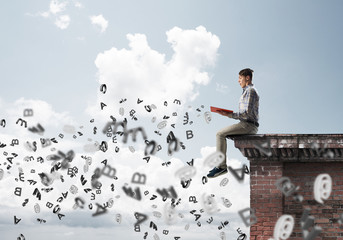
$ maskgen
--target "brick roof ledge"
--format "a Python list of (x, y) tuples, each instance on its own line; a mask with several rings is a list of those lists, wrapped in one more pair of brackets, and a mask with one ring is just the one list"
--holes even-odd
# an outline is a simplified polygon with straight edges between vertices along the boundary
[[(250, 208), (254, 209), (257, 221), (250, 226), (250, 240), (265, 240), (273, 237), (274, 227), (279, 218), (285, 214), (291, 215), (295, 222), (293, 231), (287, 239), (292, 240), (303, 239), (303, 230), (300, 224), (301, 218), (305, 208), (311, 208), (311, 215), (314, 219), (314, 224), (320, 226), (323, 230), (316, 239), (342, 239), (343, 232), (338, 221), (339, 216), (343, 213), (343, 202), (342, 198), (343, 192), (343, 134), (259, 134), (253, 135), (227, 136), (234, 140), (235, 145), (242, 153), (246, 157), (250, 160)], [(332, 191), (329, 197), (325, 199), (325, 204), (321, 204), (314, 200), (314, 189), (315, 181), (319, 175), (325, 173), (331, 175), (332, 181)], [(285, 196), (282, 192), (275, 184), (282, 177), (287, 177), (292, 184), (297, 187), (296, 194), (291, 196)], [(299, 193), (303, 198), (303, 202), (297, 202), (294, 197)], [(331, 186), (325, 182), (321, 182), (319, 187)], [(288, 187), (291, 185), (283, 185)]]
[(326, 162), (343, 161), (343, 134), (258, 134), (254, 135), (249, 135), (229, 136), (227, 137), (234, 140), (235, 147), (239, 149), (244, 156), (250, 160), (262, 160), (286, 162)]

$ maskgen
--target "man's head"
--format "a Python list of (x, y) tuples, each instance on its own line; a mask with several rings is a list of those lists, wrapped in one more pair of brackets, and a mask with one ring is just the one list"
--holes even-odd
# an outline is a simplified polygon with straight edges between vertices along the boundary
[(239, 73), (239, 79), (238, 81), (241, 87), (243, 88), (247, 86), (252, 83), (252, 80), (253, 70), (249, 68), (248, 68), (241, 70)]

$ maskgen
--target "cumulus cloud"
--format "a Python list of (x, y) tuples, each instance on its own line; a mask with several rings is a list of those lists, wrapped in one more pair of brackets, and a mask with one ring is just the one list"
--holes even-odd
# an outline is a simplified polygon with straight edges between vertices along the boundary
[(55, 21), (55, 25), (59, 28), (63, 30), (64, 29), (65, 29), (69, 26), (70, 22), (70, 17), (67, 15), (60, 15), (62, 16), (58, 16)]
[(171, 46), (173, 50), (173, 54), (170, 60), (166, 59), (165, 54), (159, 52), (151, 48), (148, 43), (146, 35), (142, 34), (128, 34), (127, 38), (129, 42), (129, 49), (118, 49), (114, 47), (100, 54), (96, 57), (95, 64), (98, 69), (98, 80), (100, 84), (106, 84), (107, 88), (106, 94), (98, 92), (98, 99), (97, 106), (93, 106), (88, 109), (93, 115), (99, 107), (101, 101), (107, 104), (106, 110), (109, 112), (117, 111), (119, 104), (117, 100), (124, 98), (144, 99), (145, 103), (154, 104), (162, 103), (166, 100), (173, 102), (174, 99), (178, 99), (183, 103), (194, 100), (199, 95), (199, 86), (206, 85), (211, 81), (211, 74), (206, 70), (210, 67), (214, 67), (218, 53), (217, 52), (220, 44), (220, 40), (217, 36), (206, 30), (204, 26), (200, 26), (195, 29), (186, 30), (176, 27), (166, 32), (167, 41)]
[(45, 18), (55, 19), (54, 24), (59, 28), (63, 30), (67, 28), (68, 28), (69, 25), (71, 20), (69, 15), (63, 14), (62, 16), (61, 13), (65, 11), (68, 4), (68, 1), (60, 2), (57, 0), (52, 0), (51, 2), (50, 0), (49, 10), (43, 12), (39, 12), (35, 14), (27, 13), (25, 14), (33, 17), (37, 16)]
[[(87, 231), (91, 237), (91, 228), (98, 234), (100, 230), (108, 232), (115, 227), (117, 236), (121, 239), (132, 239), (131, 235), (136, 234), (133, 230), (133, 225), (137, 221), (134, 217), (133, 212), (139, 212), (148, 216), (149, 220), (143, 223), (141, 227), (148, 232), (150, 221), (156, 222), (159, 229), (169, 229), (173, 234), (190, 239), (206, 239), (219, 237), (217, 228), (224, 220), (229, 220), (232, 227), (226, 229), (227, 234), (237, 234), (234, 227), (238, 226), (242, 229), (241, 221), (237, 216), (237, 211), (249, 206), (249, 176), (245, 175), (244, 183), (239, 183), (230, 173), (214, 179), (209, 179), (207, 183), (203, 184), (202, 179), (207, 173), (209, 169), (204, 165), (205, 158), (215, 151), (215, 147), (207, 146), (198, 150), (199, 154), (194, 156), (194, 166), (196, 172), (188, 188), (182, 188), (179, 177), (174, 174), (181, 168), (187, 166), (181, 158), (177, 157), (162, 158), (157, 154), (151, 157), (149, 163), (142, 159), (144, 155), (144, 144), (139, 140), (135, 143), (130, 139), (125, 145), (119, 136), (115, 144), (108, 138), (108, 149), (105, 153), (99, 150), (91, 153), (75, 150), (83, 144), (89, 135), (96, 137), (93, 133), (93, 125), (82, 127), (83, 138), (72, 139), (67, 137), (76, 132), (77, 125), (67, 113), (57, 113), (47, 102), (36, 100), (29, 100), (22, 98), (10, 105), (0, 101), (0, 109), (9, 124), (3, 129), (8, 133), (1, 132), (0, 140), (8, 145), (3, 150), (9, 153), (16, 152), (19, 156), (14, 158), (12, 168), (7, 171), (2, 165), (4, 175), (0, 182), (0, 191), (4, 194), (0, 195), (0, 223), (13, 226), (13, 214), (23, 219), (20, 224), (21, 230), (32, 229), (26, 232), (33, 236), (37, 235), (38, 229), (36, 219), (32, 217), (34, 204), (39, 203), (41, 208), (39, 217), (48, 221), (43, 226), (51, 233), (58, 233), (62, 227), (66, 232), (76, 233), (65, 235), (66, 239), (73, 239)], [(68, 173), (67, 169), (58, 171), (58, 175), (54, 175), (53, 191), (46, 193), (42, 191), (42, 200), (38, 201), (33, 192), (35, 188), (41, 189), (46, 187), (41, 183), (37, 174), (42, 172), (49, 173), (54, 161), (47, 160), (46, 155), (56, 154), (56, 149), (66, 152), (72, 148), (75, 152), (75, 159), (69, 164), (79, 169), (76, 177), (71, 177)], [(23, 142), (36, 140), (39, 144), (39, 135), (27, 135), (28, 130), (18, 126), (14, 123), (17, 118), (23, 116), (24, 109), (33, 109), (33, 115), (26, 117), (30, 126), (39, 121), (47, 130), (51, 127), (58, 129), (48, 137), (55, 137), (60, 141), (48, 148), (43, 148), (39, 145), (36, 153), (24, 147)], [(182, 213), (184, 218), (177, 217), (173, 225), (168, 225), (164, 219), (166, 206), (170, 205), (170, 198), (164, 203), (157, 189), (169, 188), (173, 186), (182, 203), (176, 207), (177, 214)], [(95, 197), (92, 201), (91, 193), (87, 193), (83, 190), (91, 187), (91, 178), (94, 173), (95, 169), (104, 167), (103, 159), (107, 159), (107, 166), (114, 168), (118, 179), (102, 176), (98, 179), (102, 183), (101, 194), (97, 194), (93, 191)], [(202, 208), (202, 198), (204, 194), (214, 194), (214, 198), (220, 211), (211, 215), (203, 212), (201, 220), (202, 226), (200, 230), (189, 211)], [(103, 204), (112, 198), (114, 202), (113, 207), (108, 209), (106, 214), (96, 217), (91, 217), (96, 211), (96, 203)], [(139, 188), (142, 198), (141, 202), (129, 197), (122, 188), (124, 186), (134, 189)], [(50, 202), (61, 207), (61, 212), (67, 216), (61, 220), (45, 204)], [(81, 197), (85, 202), (84, 209), (72, 209), (76, 197)], [(133, 176), (137, 173), (146, 175), (146, 182), (142, 184), (133, 182)], [(230, 159), (229, 166), (236, 168), (242, 167), (239, 160)], [(225, 208), (222, 202), (222, 198), (227, 198), (234, 204), (229, 208)], [(21, 142), (20, 146), (13, 147), (9, 145), (14, 138), (19, 138)], [(22, 187), (22, 196), (14, 196), (15, 187)], [(26, 181), (16, 181), (13, 176), (18, 177), (22, 170)], [(61, 202), (55, 202), (61, 195), (68, 191), (68, 197)], [(153, 216), (152, 211), (160, 211), (164, 216), (159, 219)], [(123, 219), (121, 224), (115, 223), (115, 217), (119, 212)], [(230, 182), (225, 186), (220, 186), (220, 182), (226, 176)], [(78, 188), (78, 193), (73, 195), (69, 189), (73, 185)], [(196, 196), (198, 203), (189, 202), (189, 196)], [(29, 185), (28, 178), (38, 181), (37, 185)], [(32, 156), (34, 161), (27, 161), (23, 160), (25, 156)], [(82, 174), (88, 182), (83, 185), (80, 179)], [(46, 160), (42, 163), (36, 161), (40, 155)], [(55, 136), (62, 131), (65, 135), (63, 139)], [(214, 220), (211, 225), (205, 222), (212, 216)], [(25, 198), (29, 199), (28, 205), (22, 208)], [(89, 165), (82, 155), (93, 160)], [(161, 144), (164, 152), (167, 147), (164, 140)], [(184, 230), (186, 223), (191, 225), (189, 231)], [(10, 228), (7, 234), (16, 233), (14, 228)], [(167, 161), (171, 161), (170, 167), (161, 164)], [(135, 147), (135, 152), (130, 151), (129, 146)], [(157, 196), (156, 200), (149, 200), (153, 195)], [(89, 203), (93, 203), (93, 209), (89, 209)], [(111, 239), (108, 235), (100, 239)], [(114, 147), (119, 147), (120, 151), (116, 152)], [(111, 184), (114, 184), (114, 191), (111, 190)], [(24, 133), (13, 129), (22, 129)], [(152, 203), (158, 207), (152, 209)], [(89, 169), (85, 171), (86, 162)], [(62, 182), (60, 175), (65, 176)], [(8, 216), (12, 216), (9, 223)], [(203, 236), (206, 231), (209, 235)], [(97, 141), (91, 141), (92, 145)], [(101, 139), (101, 135), (96, 138)], [(32, 173), (33, 168), (36, 172)], [(157, 233), (162, 236), (161, 232)]]
[[(2, 116), (7, 120), (9, 127), (13, 127), (18, 118), (22, 118), (27, 120), (28, 126), (33, 125), (40, 123), (44, 126), (49, 126), (58, 127), (64, 124), (75, 124), (75, 122), (68, 112), (56, 112), (50, 104), (44, 101), (36, 99), (30, 99), (20, 98), (12, 103), (8, 103), (4, 102), (0, 107), (0, 111), (2, 112)], [(4, 128), (1, 132), (7, 131), (8, 128)]]
[(50, 3), (49, 8), (50, 9), (44, 12), (41, 12), (36, 15), (41, 16), (47, 18), (52, 15), (55, 15), (62, 12), (66, 10), (66, 7), (68, 3), (66, 1), (64, 2), (60, 2), (56, 0), (52, 0)]
[(91, 16), (90, 19), (92, 24), (100, 27), (101, 31), (101, 32), (105, 32), (108, 26), (108, 21), (104, 18), (102, 14), (101, 14), (97, 16)]
[[(173, 157), (164, 158), (157, 154), (151, 157), (149, 163), (142, 159), (144, 155), (144, 142), (134, 142), (129, 140), (127, 144), (123, 144), (118, 136), (118, 143), (114, 143), (108, 138), (108, 151), (83, 152), (75, 150), (75, 159), (70, 165), (79, 169), (77, 177), (70, 177), (65, 170), (60, 170), (60, 174), (64, 176), (64, 182), (57, 176), (53, 184), (54, 190), (47, 194), (43, 192), (41, 203), (52, 202), (61, 206), (62, 213), (68, 216), (60, 221), (50, 208), (41, 205), (41, 215), (48, 220), (45, 228), (57, 232), (59, 227), (71, 234), (65, 234), (66, 240), (81, 236), (81, 232), (88, 232), (91, 237), (91, 228), (96, 228), (97, 235), (102, 229), (120, 229), (118, 237), (122, 239), (133, 239), (133, 225), (136, 221), (133, 215), (135, 211), (147, 214), (150, 220), (141, 225), (148, 230), (148, 223), (153, 220), (160, 229), (170, 229), (173, 234), (190, 239), (206, 239), (219, 237), (218, 227), (221, 221), (229, 220), (233, 227), (242, 226), (236, 212), (249, 206), (249, 176), (245, 174), (245, 180), (242, 184), (229, 174), (210, 180), (204, 185), (201, 180), (209, 170), (203, 163), (206, 157), (215, 151), (215, 147), (205, 147), (192, 151), (200, 153), (194, 157), (195, 174), (189, 188), (183, 189), (175, 172), (186, 165), (176, 153)], [(114, 109), (119, 106), (117, 99), (124, 98), (144, 99), (144, 103), (160, 103), (167, 99), (172, 104), (174, 99), (178, 99), (183, 103), (191, 101), (196, 98), (198, 92), (197, 87), (208, 84), (211, 79), (210, 73), (206, 69), (214, 66), (220, 42), (218, 38), (203, 27), (199, 27), (194, 30), (185, 30), (174, 28), (167, 32), (167, 38), (174, 52), (169, 62), (165, 59), (165, 55), (150, 48), (146, 36), (142, 34), (131, 34), (127, 35), (130, 49), (119, 49), (114, 48), (99, 54), (95, 62), (98, 69), (99, 84), (107, 83), (107, 94), (100, 93), (98, 100), (106, 103)], [(35, 136), (22, 127), (18, 127), (15, 122), (19, 116), (23, 116), (24, 109), (33, 109), (35, 115), (25, 118), (31, 126), (39, 123), (47, 129), (51, 127), (59, 129), (50, 135), (58, 139), (59, 143), (50, 148), (42, 149), (35, 153), (26, 149), (21, 144), (16, 150), (20, 156), (13, 161), (19, 165), (6, 172), (0, 183), (0, 202), (4, 205), (0, 206), (0, 223), (7, 223), (7, 216), (19, 209), (24, 222), (32, 216), (32, 209), (37, 200), (32, 194), (36, 187), (40, 189), (44, 187), (40, 182), (35, 186), (31, 186), (26, 182), (14, 182), (13, 176), (19, 176), (19, 167), (25, 171), (25, 179), (38, 179), (37, 172), (49, 172), (52, 166), (46, 158), (44, 163), (23, 161), (24, 156), (43, 157), (56, 152), (56, 148), (64, 152), (79, 148), (81, 144), (85, 144), (87, 138), (90, 134), (96, 140), (87, 140), (88, 144), (98, 145), (97, 140), (102, 141), (101, 136), (93, 134), (95, 124), (89, 124), (89, 128), (82, 128), (83, 136), (79, 142), (70, 137), (77, 129), (77, 125), (67, 113), (57, 113), (47, 102), (36, 100), (29, 100), (22, 98), (12, 104), (3, 103), (0, 98), (0, 109), (10, 124), (1, 133), (1, 140), (9, 144), (14, 137), (33, 142)], [(173, 186), (181, 200), (181, 204), (177, 208), (177, 212), (185, 215), (184, 219), (178, 218), (173, 226), (166, 224), (164, 218), (158, 219), (151, 214), (154, 210), (163, 213), (170, 200), (164, 202), (156, 190)], [(220, 212), (212, 215), (215, 220), (211, 225), (205, 222), (211, 215), (202, 213), (202, 226), (200, 230), (189, 211), (202, 208), (202, 198), (203, 194), (214, 194)], [(116, 169), (117, 180), (101, 175), (102, 191), (95, 195), (95, 201), (90, 200), (91, 193), (85, 193), (84, 188), (91, 188), (90, 180), (96, 168), (102, 168), (104, 158), (108, 165)], [(108, 209), (108, 213), (96, 218), (90, 217), (96, 210), (95, 203), (103, 204), (111, 198), (114, 200), (114, 208)], [(122, 187), (140, 188), (142, 200), (138, 201), (126, 195)], [(69, 196), (61, 203), (56, 202), (63, 192), (67, 192), (72, 184), (78, 187), (78, 195), (72, 195), (69, 191)], [(148, 178), (145, 184), (133, 183), (132, 178), (135, 173), (145, 174)], [(82, 197), (86, 203), (84, 209), (72, 210), (76, 196)], [(114, 216), (119, 213), (123, 215), (123, 223), (119, 226), (113, 227), (115, 223)], [(242, 166), (239, 160), (230, 159), (229, 165), (236, 169)], [(15, 186), (23, 187), (23, 197), (14, 196)], [(87, 172), (84, 167), (86, 163), (82, 155), (93, 158)], [(221, 198), (227, 198), (234, 204), (229, 208), (225, 208)], [(27, 212), (21, 205), (26, 197), (30, 199)], [(220, 186), (220, 182), (226, 176), (229, 180), (227, 187)], [(189, 202), (189, 196), (197, 196), (198, 203)], [(81, 174), (89, 181), (83, 186), (80, 179)], [(227, 234), (236, 234), (235, 228), (226, 229)], [(166, 142), (161, 140), (162, 150), (167, 151)], [(66, 136), (62, 139), (56, 137), (63, 130)], [(185, 232), (184, 226), (191, 223), (190, 231)], [(172, 163), (167, 167), (161, 164), (167, 161)], [(149, 199), (154, 195), (159, 196), (155, 201)], [(118, 109), (110, 113), (117, 117)], [(90, 202), (94, 206), (93, 210), (88, 210)], [(130, 151), (129, 146), (134, 146), (135, 152)], [(31, 220), (30, 226), (36, 226), (34, 220)], [(110, 236), (104, 236), (100, 239), (111, 239)], [(115, 185), (114, 191), (110, 190), (111, 184)], [(36, 169), (36, 173), (31, 173), (30, 169)], [(126, 113), (131, 108), (127, 104)], [(98, 133), (103, 128), (98, 125)], [(115, 147), (119, 147), (120, 151), (116, 152)], [(152, 208), (152, 203), (159, 206)], [(27, 224), (21, 229), (28, 229)], [(31, 229), (30, 234), (36, 235)], [(35, 138), (39, 142), (39, 136)], [(13, 215), (11, 219), (13, 226)]]
[(50, 16), (49, 12), (48, 11), (46, 12), (38, 13), (38, 15), (42, 17), (47, 18)]
[(76, 7), (79, 8), (83, 8), (84, 7), (83, 4), (77, 1), (74, 3), (75, 8)]
[(67, 2), (61, 2), (60, 4), (60, 2), (56, 0), (52, 0), (50, 3), (50, 7), (49, 10), (52, 14), (56, 14), (61, 12), (65, 10), (67, 5)]

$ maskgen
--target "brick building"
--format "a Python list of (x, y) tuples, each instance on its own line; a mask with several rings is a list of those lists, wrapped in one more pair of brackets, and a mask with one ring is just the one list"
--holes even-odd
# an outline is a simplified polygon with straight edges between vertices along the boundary
[[(332, 240), (337, 239), (343, 240), (343, 225), (338, 221), (342, 216), (342, 222), (343, 220), (343, 186), (343, 134), (266, 134), (262, 135), (253, 135), (237, 136), (231, 137), (235, 143), (235, 147), (239, 149), (244, 156), (250, 160), (250, 207), (256, 210), (257, 223), (250, 226), (250, 240), (267, 240), (273, 237), (274, 227), (277, 221), (282, 215), (287, 214), (291, 215), (295, 221), (294, 227), (292, 233), (288, 239), (296, 240), (304, 239), (300, 223), (301, 218), (304, 212), (305, 208), (310, 208), (310, 216), (314, 216), (314, 225), (308, 228), (309, 233), (315, 226), (321, 227), (321, 231), (314, 239)], [(324, 173), (329, 174), (332, 180), (332, 190), (330, 195), (322, 204), (317, 202), (314, 198), (314, 182), (317, 176)], [(288, 197), (280, 191), (275, 184), (280, 177), (288, 177), (293, 185), (300, 188), (297, 191)], [(301, 195), (303, 199), (301, 202)]]

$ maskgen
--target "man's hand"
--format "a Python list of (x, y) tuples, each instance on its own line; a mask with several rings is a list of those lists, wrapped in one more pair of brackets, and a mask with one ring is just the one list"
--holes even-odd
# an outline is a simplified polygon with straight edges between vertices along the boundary
[(217, 113), (222, 114), (220, 115), (226, 116), (230, 118), (232, 118), (232, 113), (221, 110), (218, 110)]

